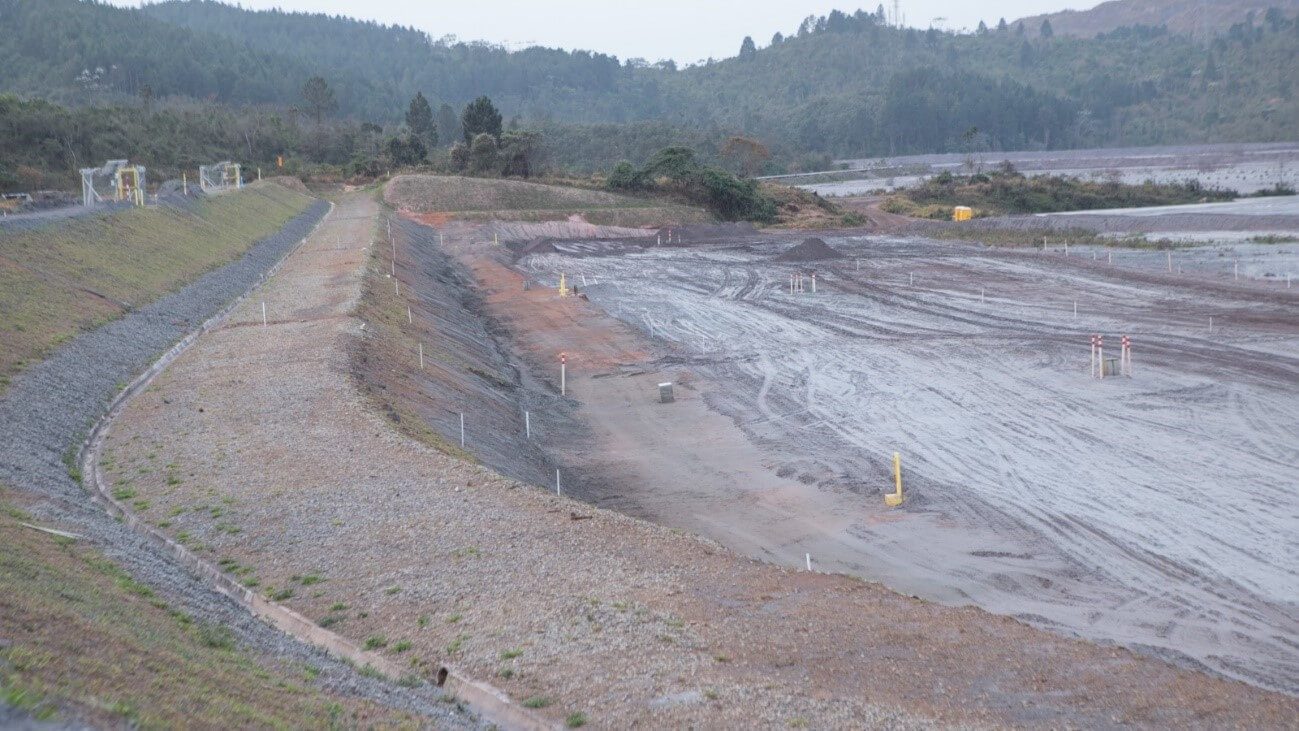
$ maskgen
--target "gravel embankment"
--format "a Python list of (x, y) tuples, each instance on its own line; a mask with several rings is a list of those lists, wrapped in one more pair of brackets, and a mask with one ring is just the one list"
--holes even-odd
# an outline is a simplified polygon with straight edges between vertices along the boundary
[(278, 232), (254, 244), (242, 258), (212, 271), (179, 290), (69, 342), (48, 359), (24, 372), (0, 400), (0, 481), (39, 498), (26, 509), (39, 519), (79, 534), (139, 580), (153, 587), (165, 600), (204, 621), (221, 623), (231, 628), (251, 650), (279, 660), (309, 662), (323, 669), (318, 682), (327, 690), (359, 696), (431, 717), (442, 724), (457, 725), (466, 723), (450, 706), (436, 702), (437, 692), (431, 689), (410, 690), (364, 677), (324, 654), (264, 625), (227, 597), (217, 594), (91, 502), (88, 493), (70, 477), (67, 467), (86, 433), (118, 390), (179, 339), (255, 284), (311, 231), (330, 208), (320, 200)]

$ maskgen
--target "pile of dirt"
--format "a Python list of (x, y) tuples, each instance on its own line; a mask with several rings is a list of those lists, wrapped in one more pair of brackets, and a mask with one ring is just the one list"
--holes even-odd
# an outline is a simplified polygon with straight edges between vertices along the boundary
[(818, 261), (844, 258), (845, 255), (827, 244), (821, 238), (809, 238), (777, 257), (775, 261), (786, 262), (801, 262)]

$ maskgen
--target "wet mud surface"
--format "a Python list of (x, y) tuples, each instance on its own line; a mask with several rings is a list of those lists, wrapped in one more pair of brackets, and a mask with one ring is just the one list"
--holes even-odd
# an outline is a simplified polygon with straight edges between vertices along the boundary
[[(846, 260), (788, 264), (775, 260), (796, 241), (755, 234), (692, 248), (648, 248), (585, 240), (524, 258), (515, 267), (552, 287), (562, 271), (610, 319), (653, 345), (640, 363), (618, 363), (574, 384), (595, 446), (562, 450), (584, 500), (704, 533), (736, 549), (793, 566), (813, 556), (818, 568), (857, 575), (946, 604), (970, 603), (1068, 634), (1121, 644), (1288, 693), (1299, 693), (1299, 537), (1299, 290), (1247, 268), (1239, 281), (1221, 248), (1179, 250), (1172, 274), (1164, 251), (1101, 250), (1011, 251), (894, 237), (824, 237)], [(1133, 338), (1134, 377), (1096, 380), (1087, 375), (1091, 334), (1105, 335), (1106, 357), (1117, 356), (1120, 335)], [(901, 451), (908, 498), (898, 511), (883, 506), (893, 451)], [(1293, 269), (1293, 252), (1275, 246), (1254, 253), (1264, 271)], [(790, 277), (817, 269), (818, 292), (789, 293)], [(675, 381), (682, 404), (655, 404), (658, 381)], [(737, 446), (732, 429), (754, 448)]]

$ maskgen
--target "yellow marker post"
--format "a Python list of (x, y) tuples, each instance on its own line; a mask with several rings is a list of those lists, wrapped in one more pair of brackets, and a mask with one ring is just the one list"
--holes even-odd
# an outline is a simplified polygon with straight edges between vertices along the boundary
[(894, 507), (901, 505), (903, 501), (902, 479), (901, 478), (900, 457), (899, 453), (895, 452), (894, 457), (894, 468), (896, 492), (885, 495), (886, 506)]
[(566, 276), (563, 272), (561, 274), (558, 291), (559, 291), (559, 296), (564, 297), (568, 296), (569, 292), (566, 283)]

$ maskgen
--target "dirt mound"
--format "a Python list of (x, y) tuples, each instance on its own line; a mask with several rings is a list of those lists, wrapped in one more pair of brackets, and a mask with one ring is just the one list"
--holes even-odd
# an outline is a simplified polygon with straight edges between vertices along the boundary
[(385, 187), (384, 198), (388, 204), (400, 209), (420, 213), (444, 211), (563, 210), (571, 211), (592, 207), (606, 207), (641, 204), (637, 200), (601, 191), (519, 181), (422, 175), (399, 175)]
[(290, 189), (304, 194), (311, 195), (311, 192), (302, 180), (293, 176), (281, 175), (266, 178), (266, 182), (274, 183)]
[(819, 238), (809, 238), (777, 257), (775, 261), (790, 262), (801, 262), (818, 261), (845, 258), (844, 254), (838, 251)]

